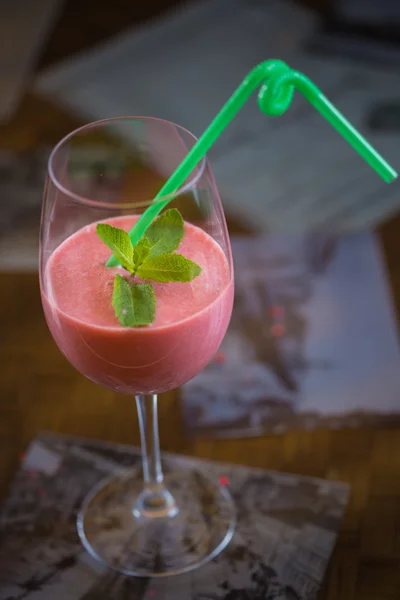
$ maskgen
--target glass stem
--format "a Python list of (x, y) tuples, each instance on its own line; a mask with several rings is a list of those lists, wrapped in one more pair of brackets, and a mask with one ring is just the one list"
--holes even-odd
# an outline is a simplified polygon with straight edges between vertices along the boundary
[(159, 517), (172, 516), (177, 513), (177, 509), (174, 499), (165, 487), (160, 452), (160, 447), (158, 425), (157, 395), (139, 395), (135, 397), (137, 408), (140, 433), (142, 456), (142, 464), (144, 483), (144, 489), (139, 497), (134, 511), (137, 516), (148, 517)]

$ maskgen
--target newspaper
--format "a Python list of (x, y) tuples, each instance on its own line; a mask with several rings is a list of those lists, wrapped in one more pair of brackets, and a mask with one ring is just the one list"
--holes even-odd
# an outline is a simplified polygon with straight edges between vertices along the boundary
[(93, 561), (80, 545), (76, 528), (76, 514), (84, 496), (98, 481), (125, 466), (137, 467), (140, 462), (140, 451), (128, 447), (68, 437), (47, 435), (38, 437), (31, 445), (7, 499), (0, 509), (0, 600), (113, 600), (162, 598), (166, 600), (244, 600), (262, 598), (266, 600), (313, 600), (322, 581), (335, 541), (338, 529), (348, 498), (348, 485), (307, 477), (165, 455), (164, 459), (171, 467), (205, 471), (208, 477), (223, 477), (228, 483), (238, 509), (239, 520), (235, 536), (228, 546), (216, 559), (199, 569), (185, 575), (154, 580), (122, 576)]
[[(341, 58), (328, 58), (308, 54), (303, 47), (318, 25), (309, 12), (293, 3), (275, 0), (208, 0), (196, 3), (142, 28), (128, 31), (107, 43), (40, 75), (35, 87), (37, 92), (50, 96), (89, 120), (122, 115), (145, 115), (169, 119), (200, 135), (245, 76), (259, 61), (278, 57), (309, 76), (356, 128), (360, 129), (394, 166), (400, 159), (399, 135), (391, 132), (369, 131), (367, 125), (371, 109), (400, 95), (400, 79), (397, 72)], [(399, 208), (400, 196), (395, 185), (387, 186), (357, 154), (300, 95), (296, 94), (293, 104), (286, 115), (276, 118), (267, 117), (259, 111), (255, 97), (250, 100), (211, 149), (209, 156), (226, 209), (234, 212), (262, 230), (275, 232), (292, 231), (303, 232), (327, 227), (341, 231), (376, 225)]]

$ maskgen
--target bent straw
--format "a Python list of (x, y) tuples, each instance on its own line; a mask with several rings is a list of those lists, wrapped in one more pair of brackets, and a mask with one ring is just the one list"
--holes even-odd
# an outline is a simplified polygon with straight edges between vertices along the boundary
[[(388, 183), (397, 178), (397, 173), (385, 160), (333, 105), (310, 79), (303, 74), (291, 68), (281, 60), (268, 60), (257, 65), (245, 78), (183, 160), (155, 197), (153, 202), (140, 217), (129, 233), (133, 246), (139, 241), (153, 221), (168, 203), (173, 200), (174, 195), (226, 127), (236, 115), (255, 90), (262, 85), (258, 95), (259, 108), (265, 115), (280, 116), (289, 108), (296, 88), (314, 107), (346, 140), (383, 179)], [(110, 267), (120, 264), (112, 255), (105, 265)], [(161, 199), (168, 194), (169, 198)]]

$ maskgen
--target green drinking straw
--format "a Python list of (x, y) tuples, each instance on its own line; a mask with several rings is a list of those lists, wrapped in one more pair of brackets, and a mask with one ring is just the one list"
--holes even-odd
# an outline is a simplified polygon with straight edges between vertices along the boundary
[[(246, 77), (213, 120), (205, 131), (155, 197), (154, 203), (150, 205), (135, 224), (129, 234), (133, 245), (139, 241), (152, 222), (167, 204), (174, 199), (174, 195), (226, 127), (232, 120), (255, 90), (262, 85), (258, 95), (259, 108), (265, 115), (280, 116), (289, 108), (295, 89), (301, 92), (306, 98), (329, 122), (382, 178), (388, 183), (397, 178), (397, 173), (384, 159), (332, 104), (309, 78), (279, 60), (268, 60), (257, 65)], [(105, 265), (111, 267), (119, 264), (115, 256), (111, 256)], [(162, 196), (170, 196), (161, 200)]]

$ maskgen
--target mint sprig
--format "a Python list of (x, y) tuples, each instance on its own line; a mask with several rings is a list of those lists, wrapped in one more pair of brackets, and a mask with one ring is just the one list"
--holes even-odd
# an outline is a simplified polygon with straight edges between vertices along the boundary
[(147, 325), (153, 321), (155, 317), (156, 299), (152, 284), (136, 284), (131, 287), (126, 279), (122, 275), (116, 274), (114, 282), (114, 286), (112, 302), (117, 317), (122, 325), (126, 327), (141, 326)]
[(184, 232), (184, 224), (183, 219), (180, 213), (177, 209), (169, 209), (162, 214), (157, 218), (153, 222), (147, 230), (144, 237), (151, 245), (150, 256), (169, 254), (177, 250), (183, 238)]
[(163, 283), (172, 282), (190, 282), (201, 273), (201, 268), (194, 262), (179, 254), (162, 254), (154, 256), (149, 256), (137, 270), (137, 274), (144, 279)]
[(99, 223), (96, 228), (97, 233), (104, 243), (108, 246), (124, 268), (130, 272), (134, 272), (133, 249), (131, 241), (127, 232), (122, 229), (111, 226), (105, 223)]
[(169, 209), (157, 218), (148, 229), (143, 237), (133, 246), (128, 234), (123, 230), (104, 223), (98, 224), (95, 230), (101, 239), (111, 250), (121, 264), (131, 275), (130, 281), (120, 274), (115, 275), (112, 302), (116, 316), (121, 324), (126, 327), (135, 327), (149, 325), (154, 321), (156, 309), (156, 299), (153, 286), (149, 283), (135, 283), (134, 278), (137, 274), (141, 279), (164, 283), (173, 282), (190, 282), (201, 273), (201, 267), (194, 262), (175, 252), (178, 248), (184, 236), (184, 221), (178, 209)]
[(134, 269), (139, 269), (145, 261), (146, 261), (150, 254), (151, 249), (151, 245), (146, 238), (141, 238), (133, 248), (133, 257)]

